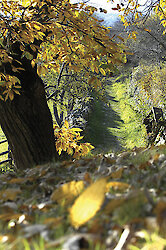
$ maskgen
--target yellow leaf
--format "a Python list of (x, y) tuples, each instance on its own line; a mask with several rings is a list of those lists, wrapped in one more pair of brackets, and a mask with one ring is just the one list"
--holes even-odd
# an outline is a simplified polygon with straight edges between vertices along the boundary
[(79, 11), (75, 10), (75, 16), (78, 17), (79, 15)]
[(31, 65), (33, 69), (35, 66), (35, 60), (34, 58), (31, 62)]
[(64, 126), (68, 129), (69, 128), (69, 124), (65, 119)]
[(112, 188), (119, 191), (123, 191), (129, 188), (131, 186), (129, 184), (122, 182), (109, 182), (106, 187), (108, 192), (110, 188)]
[(74, 153), (73, 149), (72, 148), (68, 148), (67, 151), (68, 154), (71, 155)]
[(124, 22), (125, 22), (125, 19), (123, 15), (119, 16), (121, 17), (121, 21)]
[(81, 132), (83, 130), (79, 128), (72, 128), (71, 130), (75, 132), (76, 131), (77, 132)]
[(89, 186), (82, 194), (78, 197), (70, 210), (70, 219), (71, 223), (74, 227), (78, 227), (82, 225), (92, 218), (97, 212), (100, 208), (104, 200), (106, 188), (106, 178), (102, 178), (97, 181)]
[(135, 14), (135, 19), (138, 19), (139, 17), (138, 13)]
[(100, 68), (100, 71), (105, 77), (106, 73), (103, 68)]
[(35, 52), (36, 52), (36, 46), (32, 44), (30, 44), (30, 48)]
[(51, 198), (52, 201), (56, 201), (61, 204), (63, 202), (64, 205), (68, 204), (81, 192), (84, 187), (84, 182), (82, 181), (72, 181), (68, 183), (66, 183), (64, 184), (57, 189), (52, 193)]
[(41, 30), (41, 29), (40, 25), (35, 24), (33, 25), (36, 30)]
[(46, 74), (48, 70), (46, 70), (48, 69), (44, 66), (39, 65), (37, 69), (37, 72), (39, 76), (42, 75)]
[(28, 7), (31, 3), (31, 1), (29, 0), (23, 0), (21, 1), (22, 3), (23, 8), (24, 7)]
[(145, 28), (144, 30), (148, 32), (151, 32), (151, 30)]
[(8, 188), (8, 189), (0, 191), (0, 200), (6, 201), (9, 200), (13, 201), (17, 199), (17, 195), (21, 193), (20, 189), (10, 188)]
[(20, 45), (20, 50), (23, 51), (25, 50), (24, 46)]
[(20, 94), (20, 92), (18, 90), (14, 89), (13, 88), (14, 93), (18, 94), (19, 96)]
[(14, 99), (14, 93), (11, 89), (8, 94), (11, 101)]
[(42, 38), (46, 35), (42, 32), (39, 32), (37, 33), (39, 38), (42, 39), (44, 39)]

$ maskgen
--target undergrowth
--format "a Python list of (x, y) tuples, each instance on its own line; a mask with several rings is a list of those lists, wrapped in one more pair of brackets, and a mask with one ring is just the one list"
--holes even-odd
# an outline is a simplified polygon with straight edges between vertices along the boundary
[(115, 98), (116, 102), (111, 100), (110, 103), (111, 107), (118, 113), (122, 121), (120, 121), (118, 125), (119, 125), (118, 128), (109, 128), (112, 133), (117, 136), (118, 136), (123, 146), (130, 149), (134, 147), (142, 147), (146, 146), (147, 142), (146, 141), (146, 132), (145, 128), (143, 124), (143, 119), (142, 114), (135, 109), (132, 98), (130, 95), (129, 88), (129, 83), (130, 79), (129, 75), (125, 75), (121, 74), (121, 75), (112, 79), (110, 79), (110, 83), (107, 87), (107, 91)]

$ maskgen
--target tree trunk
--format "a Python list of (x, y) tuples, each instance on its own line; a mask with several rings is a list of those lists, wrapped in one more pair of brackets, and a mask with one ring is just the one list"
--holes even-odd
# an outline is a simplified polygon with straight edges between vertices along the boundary
[(31, 63), (28, 59), (24, 58), (22, 61), (22, 65), (26, 70), (14, 74), (20, 79), (22, 88), (19, 96), (16, 93), (13, 101), (8, 100), (6, 101), (0, 101), (0, 123), (1, 127), (7, 138), (11, 149), (15, 164), (18, 169), (23, 169), (47, 162), (51, 161), (57, 156), (55, 146), (55, 142), (53, 130), (52, 117), (46, 101), (44, 86), (41, 78), (37, 75), (37, 71), (36, 67), (32, 69)]

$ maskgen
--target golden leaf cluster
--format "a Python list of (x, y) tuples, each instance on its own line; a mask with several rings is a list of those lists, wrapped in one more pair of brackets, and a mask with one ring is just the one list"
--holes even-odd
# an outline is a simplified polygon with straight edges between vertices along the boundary
[(19, 86), (20, 82), (19, 79), (15, 76), (6, 75), (2, 73), (0, 75), (0, 86), (3, 90), (2, 95), (0, 95), (0, 99), (5, 101), (9, 98), (12, 101), (14, 98), (14, 94), (18, 94), (18, 95), (20, 94), (19, 90), (20, 88), (20, 84)]
[(73, 155), (74, 158), (79, 158), (79, 157), (88, 155), (90, 152), (94, 147), (89, 143), (80, 143), (80, 140), (84, 137), (80, 135), (80, 132), (83, 131), (79, 128), (71, 128), (70, 129), (69, 124), (66, 120), (63, 125), (61, 129), (59, 126), (55, 126), (54, 128), (54, 132), (56, 139), (56, 149), (59, 154), (59, 155), (63, 152), (61, 151), (66, 151), (69, 155)]

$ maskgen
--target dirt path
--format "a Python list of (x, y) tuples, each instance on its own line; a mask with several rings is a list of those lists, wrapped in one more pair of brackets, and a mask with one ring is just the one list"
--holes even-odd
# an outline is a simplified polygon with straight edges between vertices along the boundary
[(118, 151), (122, 149), (122, 147), (120, 144), (120, 142), (117, 137), (112, 134), (109, 130), (109, 128), (118, 128), (118, 123), (122, 121), (119, 116), (112, 108), (107, 106), (105, 103), (100, 100), (98, 100), (95, 98), (93, 107), (91, 113), (89, 114), (89, 118), (86, 136), (85, 137), (86, 141), (90, 142), (91, 144), (95, 146), (97, 151), (99, 152), (103, 152), (114, 151), (114, 152)]

